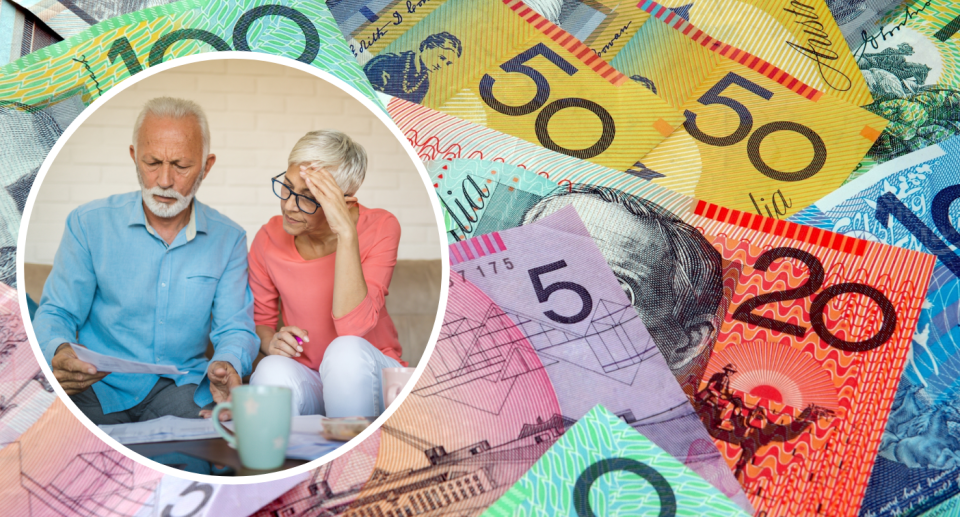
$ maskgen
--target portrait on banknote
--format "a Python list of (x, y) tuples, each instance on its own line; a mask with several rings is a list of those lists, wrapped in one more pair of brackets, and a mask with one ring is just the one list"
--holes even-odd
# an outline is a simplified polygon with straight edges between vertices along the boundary
[(387, 53), (376, 56), (364, 65), (364, 71), (376, 91), (417, 103), (422, 101), (430, 89), (430, 74), (452, 64), (462, 53), (462, 44), (457, 37), (447, 32), (441, 32), (426, 37), (418, 46), (416, 50), (407, 50), (396, 53)]
[(688, 375), (701, 376), (707, 364), (718, 325), (715, 316), (722, 300), (720, 295), (722, 280), (720, 255), (696, 229), (649, 200), (625, 194), (618, 190), (586, 185), (576, 185), (544, 198), (528, 209), (523, 217), (523, 224), (530, 224), (568, 205), (575, 207), (592, 235), (599, 235), (613, 228), (618, 230), (597, 243), (627, 296), (664, 354), (668, 364), (679, 378)]
[(289, 59), (203, 56), (156, 69), (115, 88), (68, 130), (41, 170), (26, 212), (22, 277), (29, 318), (26, 322), (48, 374), (40, 375), (78, 419), (125, 454), (190, 473), (222, 476), (263, 474), (296, 467), (340, 450), (348, 440), (374, 432), (373, 421), (402, 403), (401, 392), (428, 358), (439, 327), (442, 275), (439, 206), (430, 196), (421, 163), (385, 115), (382, 107), (345, 86), (343, 82)]

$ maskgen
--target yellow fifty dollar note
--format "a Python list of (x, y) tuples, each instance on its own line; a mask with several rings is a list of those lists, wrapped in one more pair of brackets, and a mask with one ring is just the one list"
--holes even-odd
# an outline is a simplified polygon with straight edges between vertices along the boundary
[(775, 65), (804, 83), (818, 90), (860, 106), (871, 103), (873, 98), (864, 78), (838, 26), (824, 0), (698, 0), (694, 3), (687, 0), (657, 0), (658, 4), (679, 13), (689, 22), (712, 37)]
[[(591, 0), (587, 2), (565, 2), (561, 0), (529, 0), (523, 3), (547, 20), (567, 32), (587, 46), (594, 54), (609, 61), (613, 58), (639, 28), (650, 18), (650, 14), (635, 7), (632, 3), (619, 0)], [(448, 0), (390, 0), (386, 3), (372, 0), (363, 0), (359, 2), (341, 2), (330, 7), (357, 60), (364, 64)], [(488, 23), (479, 14), (464, 10), (458, 14), (478, 26)]]
[[(663, 0), (657, 4), (691, 23), (711, 36), (769, 62), (816, 89), (861, 106), (872, 102), (871, 93), (839, 28), (824, 0)], [(579, 39), (599, 56), (609, 61), (613, 59), (651, 15), (646, 11), (616, 0), (573, 2), (561, 0), (526, 0), (526, 4), (550, 21)]]
[(652, 92), (625, 77), (570, 34), (554, 25), (518, 0), (447, 0), (378, 52), (376, 45), (364, 48), (377, 55), (364, 64), (364, 71), (375, 89), (501, 131), (564, 154), (622, 170), (628, 169), (672, 132), (683, 120), (682, 114)]
[(685, 125), (642, 159), (645, 175), (658, 184), (711, 202), (764, 216), (786, 218), (840, 186), (886, 126), (887, 121), (873, 113), (806, 85), (765, 61), (716, 41), (675, 15), (666, 24), (660, 19), (647, 22), (612, 62), (619, 71), (650, 88), (685, 115)]

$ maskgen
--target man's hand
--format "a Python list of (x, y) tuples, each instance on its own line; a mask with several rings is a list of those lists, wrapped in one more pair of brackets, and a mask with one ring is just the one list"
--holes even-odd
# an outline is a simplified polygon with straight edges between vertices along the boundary
[(242, 384), (241, 377), (230, 363), (225, 361), (213, 361), (208, 367), (207, 375), (210, 380), (210, 390), (215, 403), (219, 403), (229, 400), (231, 390), (236, 387)]
[[(232, 419), (232, 415), (230, 410), (223, 410), (218, 414), (220, 422), (228, 421)], [(199, 416), (202, 418), (208, 419), (212, 417), (212, 409), (203, 409), (199, 412)]]
[(63, 343), (56, 351), (51, 363), (55, 377), (67, 394), (71, 396), (80, 393), (109, 374), (109, 372), (98, 372), (94, 366), (78, 359), (76, 354), (68, 343)]

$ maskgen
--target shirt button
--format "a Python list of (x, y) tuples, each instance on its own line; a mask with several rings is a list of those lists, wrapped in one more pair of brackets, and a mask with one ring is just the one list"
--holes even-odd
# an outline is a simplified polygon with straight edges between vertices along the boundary
[(166, 287), (166, 283), (162, 283), (161, 285), (162, 287)]
[(162, 320), (160, 320), (159, 323), (162, 324), (165, 322)]

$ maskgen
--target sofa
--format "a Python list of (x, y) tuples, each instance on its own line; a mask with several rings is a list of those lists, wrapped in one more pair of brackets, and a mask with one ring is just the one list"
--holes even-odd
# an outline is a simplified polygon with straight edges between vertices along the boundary
[[(428, 343), (437, 315), (440, 293), (442, 269), (440, 260), (398, 260), (386, 299), (387, 309), (395, 325), (403, 351), (402, 358), (413, 368), (418, 365)], [(24, 288), (33, 300), (40, 302), (44, 283), (53, 266), (42, 264), (24, 263)], [(207, 356), (212, 356), (212, 346), (208, 345)], [(260, 354), (254, 364), (264, 356)]]

